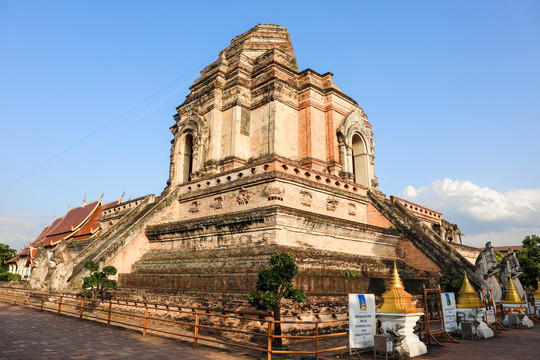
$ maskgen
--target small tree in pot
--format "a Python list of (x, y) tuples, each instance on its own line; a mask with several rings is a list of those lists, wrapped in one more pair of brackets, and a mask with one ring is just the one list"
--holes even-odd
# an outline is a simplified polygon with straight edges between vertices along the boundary
[[(283, 299), (290, 299), (297, 303), (304, 302), (306, 296), (303, 290), (295, 288), (292, 284), (292, 280), (299, 274), (299, 269), (291, 255), (285, 252), (281, 252), (272, 255), (271, 260), (271, 268), (263, 270), (259, 272), (255, 290), (248, 294), (248, 300), (249, 304), (263, 310), (272, 310), (275, 321), (281, 321), (281, 303)], [(273, 339), (272, 346), (276, 348), (282, 348), (282, 337), (277, 337)], [(274, 330), (274, 335), (281, 336), (281, 324), (276, 322)]]

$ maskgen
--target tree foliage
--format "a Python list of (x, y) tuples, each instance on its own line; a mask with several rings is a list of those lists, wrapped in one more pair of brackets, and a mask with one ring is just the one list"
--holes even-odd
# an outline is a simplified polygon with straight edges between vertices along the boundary
[(527, 287), (536, 287), (538, 278), (540, 277), (540, 237), (535, 235), (526, 236), (522, 243), (523, 245), (523, 249), (516, 252), (517, 258), (523, 270), (523, 274), (520, 277), (520, 281)]
[[(250, 304), (260, 309), (273, 311), (274, 320), (281, 321), (281, 304), (283, 299), (290, 299), (295, 302), (299, 303), (305, 301), (305, 295), (304, 291), (293, 286), (292, 281), (299, 273), (299, 269), (291, 255), (285, 252), (281, 252), (272, 255), (271, 260), (271, 268), (263, 270), (259, 272), (255, 290), (248, 294), (247, 299)], [(281, 335), (281, 328), (279, 323), (275, 323), (274, 335)], [(281, 338), (274, 338), (273, 346), (281, 347)]]
[(103, 297), (108, 289), (117, 289), (117, 282), (114, 280), (108, 279), (108, 276), (112, 275), (116, 275), (117, 271), (115, 267), (111, 266), (107, 266), (102, 269), (102, 271), (98, 271), (100, 266), (95, 262), (91, 260), (86, 260), (84, 267), (92, 272), (91, 273), (90, 276), (85, 277), (83, 280), (82, 288), (87, 291), (83, 291), (83, 296), (91, 298)]
[(11, 249), (9, 245), (1, 243), (0, 244), (0, 273), (2, 272), (6, 272), (8, 269), (8, 265), (3, 262), (10, 260), (16, 253), (17, 255), (17, 250), (13, 249)]
[(446, 275), (442, 275), (439, 280), (439, 281), (443, 288), (446, 292), (451, 292), (458, 293), (461, 288), (464, 280), (463, 276), (461, 276), (457, 274), (452, 274), (448, 276)]

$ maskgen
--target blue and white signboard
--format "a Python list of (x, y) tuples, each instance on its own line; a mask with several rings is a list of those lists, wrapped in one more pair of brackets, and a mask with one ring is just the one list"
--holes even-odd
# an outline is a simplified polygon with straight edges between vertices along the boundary
[(374, 346), (374, 337), (376, 329), (375, 306), (375, 299), (374, 294), (349, 294), (349, 345), (350, 349), (366, 348)]
[(451, 293), (441, 293), (441, 297), (442, 305), (444, 320), (445, 331), (450, 332), (454, 331), (458, 329), (457, 325), (456, 308), (455, 295), (452, 291)]

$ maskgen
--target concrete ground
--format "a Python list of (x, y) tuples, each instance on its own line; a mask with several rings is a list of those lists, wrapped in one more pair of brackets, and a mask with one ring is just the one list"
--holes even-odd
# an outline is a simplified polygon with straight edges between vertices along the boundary
[[(107, 328), (104, 324), (88, 321), (83, 321), (67, 316), (61, 316), (48, 312), (41, 312), (31, 309), (0, 303), (0, 359), (214, 359), (243, 359), (266, 358), (262, 353), (258, 355), (213, 348), (202, 345), (195, 349), (187, 342), (153, 335), (141, 336), (141, 332), (115, 327)], [(429, 346), (429, 354), (416, 358), (420, 360), (429, 359), (520, 359), (540, 359), (540, 324), (532, 329), (515, 329), (497, 334), (494, 338), (478, 341), (458, 339), (460, 344), (446, 343), (446, 347)], [(358, 356), (343, 355), (324, 357), (328, 359), (358, 359)], [(361, 354), (361, 359), (372, 359), (372, 353), (368, 352)]]

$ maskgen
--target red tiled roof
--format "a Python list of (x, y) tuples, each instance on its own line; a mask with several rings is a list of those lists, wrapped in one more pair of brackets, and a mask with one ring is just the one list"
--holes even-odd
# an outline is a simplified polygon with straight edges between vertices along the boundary
[(47, 236), (55, 235), (59, 234), (72, 232), (74, 228), (77, 228), (82, 225), (85, 220), (93, 213), (99, 204), (99, 201), (83, 206), (69, 210), (57, 227), (52, 230)]

